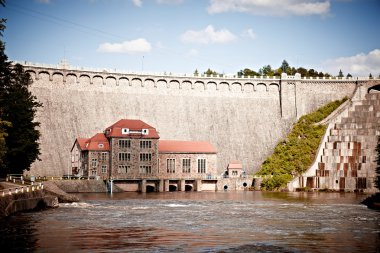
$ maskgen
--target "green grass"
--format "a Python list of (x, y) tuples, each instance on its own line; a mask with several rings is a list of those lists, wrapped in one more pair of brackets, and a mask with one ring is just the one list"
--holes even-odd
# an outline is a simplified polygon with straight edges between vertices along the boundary
[(311, 166), (322, 138), (326, 130), (327, 126), (314, 124), (319, 122), (325, 118), (341, 105), (347, 98), (332, 102), (320, 108), (316, 111), (301, 117), (294, 125), (292, 130), (286, 139), (277, 144), (272, 155), (267, 158), (263, 163), (260, 171), (255, 175), (265, 176), (261, 186), (263, 190), (277, 190), (282, 188), (294, 177), (291, 175), (300, 175), (304, 172)]

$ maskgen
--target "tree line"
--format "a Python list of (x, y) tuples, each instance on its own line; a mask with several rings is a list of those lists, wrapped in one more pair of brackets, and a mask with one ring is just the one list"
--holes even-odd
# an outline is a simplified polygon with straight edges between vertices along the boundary
[[(256, 71), (249, 68), (245, 68), (237, 72), (237, 77), (260, 76), (271, 76), (269, 77), (277, 76), (281, 76), (282, 73), (286, 73), (288, 75), (294, 75), (298, 73), (303, 77), (309, 77), (314, 78), (318, 77), (320, 78), (324, 77), (328, 78), (333, 76), (333, 75), (316, 70), (312, 68), (308, 69), (303, 67), (296, 68), (289, 65), (289, 63), (285, 60), (283, 60), (281, 66), (274, 68), (270, 65), (266, 65)], [(223, 75), (209, 68), (202, 74), (209, 76), (218, 76)], [(349, 73), (346, 74), (348, 75), (344, 75), (342, 70), (335, 76), (339, 78), (347, 77), (348, 78), (353, 76)], [(197, 76), (199, 75), (199, 71), (197, 69), (194, 71), (194, 75)], [(368, 78), (373, 78), (372, 74), (370, 73)], [(380, 74), (379, 77), (380, 79)]]

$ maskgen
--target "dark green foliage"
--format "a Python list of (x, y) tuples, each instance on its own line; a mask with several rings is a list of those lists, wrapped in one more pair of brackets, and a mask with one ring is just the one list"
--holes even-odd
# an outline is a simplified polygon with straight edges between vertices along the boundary
[(239, 77), (245, 77), (249, 76), (251, 77), (256, 76), (260, 76), (260, 74), (259, 73), (247, 68), (243, 69), (245, 70), (241, 70), (237, 73)]
[[(40, 153), (38, 141), (40, 134), (36, 128), (40, 124), (34, 121), (36, 109), (42, 105), (37, 102), (35, 97), (29, 92), (28, 88), (31, 83), (30, 75), (24, 71), (20, 64), (13, 65), (8, 59), (5, 53), (5, 44), (0, 39), (0, 119), (8, 123), (2, 125), (2, 130), (5, 142), (4, 159), (0, 166), (0, 176), (4, 176), (9, 173), (23, 173), (24, 170), (29, 170), (31, 165), (38, 157)], [(1, 21), (2, 27), (4, 27), (3, 21)]]
[(318, 147), (326, 129), (326, 126), (316, 124), (325, 118), (347, 99), (343, 99), (338, 101), (332, 102), (324, 106), (312, 113), (301, 117), (295, 125), (286, 140), (281, 141), (274, 149), (274, 153), (263, 162), (261, 169), (257, 174), (259, 175), (266, 176), (262, 183), (262, 188), (265, 190), (275, 190), (283, 187), (292, 179), (292, 175), (300, 175), (308, 169), (312, 163), (316, 154)]
[(376, 150), (377, 154), (376, 163), (377, 163), (376, 172), (376, 176), (375, 181), (376, 189), (377, 187), (380, 191), (380, 135), (378, 138)]
[(317, 70), (311, 69), (306, 69), (302, 67), (300, 67), (296, 69), (295, 67), (291, 67), (287, 61), (285, 60), (284, 59), (280, 67), (276, 69), (272, 69), (271, 65), (266, 65), (259, 69), (259, 71), (257, 72), (248, 68), (243, 69), (245, 70), (241, 70), (236, 74), (240, 77), (245, 76), (281, 76), (282, 73), (286, 73), (288, 75), (294, 75), (297, 73), (301, 74), (302, 77), (316, 78), (317, 77), (330, 77), (330, 74), (316, 71)]
[(209, 68), (208, 67), (207, 71), (204, 72), (205, 75), (210, 76), (215, 76), (219, 74), (217, 72), (212, 70)]

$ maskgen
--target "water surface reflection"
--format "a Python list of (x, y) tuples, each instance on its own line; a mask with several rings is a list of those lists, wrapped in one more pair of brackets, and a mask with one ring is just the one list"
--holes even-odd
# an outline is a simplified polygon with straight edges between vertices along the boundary
[[(249, 192), (170, 192), (145, 194), (137, 193), (105, 194), (77, 194), (83, 202), (68, 204), (61, 204), (60, 208), (39, 213), (26, 213), (11, 218), (12, 223), (7, 224), (2, 221), (2, 233), (12, 231), (2, 242), (2, 246), (10, 245), (11, 241), (20, 240), (26, 236), (31, 238), (28, 245), (21, 244), (19, 249), (26, 247), (34, 251), (51, 252), (71, 251), (76, 252), (252, 252), (377, 252), (380, 245), (380, 213), (368, 209), (359, 203), (366, 195), (342, 193), (271, 193)], [(20, 232), (28, 230), (28, 234)], [(14, 243), (12, 248), (17, 249)]]

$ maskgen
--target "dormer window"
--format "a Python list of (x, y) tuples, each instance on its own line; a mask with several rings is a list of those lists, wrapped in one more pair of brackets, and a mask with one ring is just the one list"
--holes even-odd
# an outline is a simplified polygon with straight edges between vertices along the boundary
[(129, 134), (129, 129), (127, 128), (122, 128), (122, 134)]
[(98, 145), (99, 148), (104, 148), (104, 144), (100, 143)]

